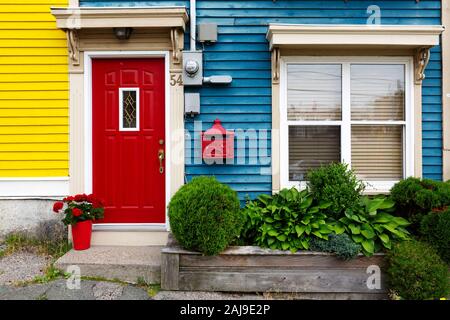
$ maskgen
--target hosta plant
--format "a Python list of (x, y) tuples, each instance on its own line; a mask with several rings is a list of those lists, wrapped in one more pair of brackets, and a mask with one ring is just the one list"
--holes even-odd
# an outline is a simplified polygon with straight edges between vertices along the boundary
[(410, 239), (409, 233), (405, 228), (411, 223), (404, 218), (394, 216), (389, 213), (393, 211), (395, 203), (391, 200), (385, 197), (377, 197), (373, 199), (366, 197), (362, 197), (359, 206), (352, 210), (350, 209), (345, 211), (345, 217), (339, 219), (333, 228), (336, 234), (347, 233), (352, 239), (356, 243), (361, 245), (363, 253), (368, 256), (372, 255), (383, 248), (391, 249), (393, 242)]
[(272, 196), (266, 195), (261, 195), (257, 200), (248, 202), (243, 211), (245, 217), (246, 223), (243, 234), (247, 242), (272, 249), (288, 250), (295, 252), (300, 249), (309, 249), (309, 244), (311, 237), (315, 237), (326, 240), (328, 239), (328, 235), (333, 232), (332, 225), (323, 211), (329, 207), (332, 203), (315, 203), (310, 192), (306, 190), (300, 191), (294, 188), (290, 189), (283, 189), (277, 194)]

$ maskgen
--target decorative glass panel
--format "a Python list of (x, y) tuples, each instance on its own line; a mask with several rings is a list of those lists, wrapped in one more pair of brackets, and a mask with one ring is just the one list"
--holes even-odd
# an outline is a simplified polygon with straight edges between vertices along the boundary
[(351, 116), (352, 120), (357, 120), (400, 121), (404, 120), (405, 92), (405, 65), (373, 65), (353, 64), (351, 67)]
[(368, 126), (364, 125), (353, 125), (351, 130), (352, 150), (352, 167), (360, 178), (365, 180), (380, 181), (386, 180), (388, 181), (399, 180), (403, 178), (403, 125), (395, 125), (391, 126), (387, 125)]
[(334, 162), (340, 162), (341, 158), (340, 151), (340, 126), (289, 126), (289, 181), (305, 181), (307, 170), (315, 168)]
[(342, 90), (341, 77), (342, 79), (342, 69), (341, 65), (323, 64), (319, 65), (309, 64), (289, 64), (287, 72), (288, 80), (287, 87), (287, 114), (288, 120), (341, 120)]
[(137, 89), (132, 89), (128, 90), (126, 89), (122, 89), (121, 94), (121, 129), (138, 129), (138, 107), (139, 109), (138, 100), (138, 93)]

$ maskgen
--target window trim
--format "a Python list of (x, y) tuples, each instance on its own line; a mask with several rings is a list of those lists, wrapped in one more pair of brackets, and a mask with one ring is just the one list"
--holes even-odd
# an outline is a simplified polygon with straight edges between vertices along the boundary
[[(415, 148), (414, 119), (415, 112), (414, 107), (414, 66), (413, 57), (361, 56), (347, 56), (343, 57), (323, 56), (318, 57), (306, 56), (285, 56), (280, 59), (279, 129), (280, 167), (280, 188), (285, 188), (296, 187), (302, 189), (306, 187), (306, 181), (289, 181), (289, 156), (288, 131), (288, 125), (337, 125), (341, 126), (341, 162), (351, 163), (351, 133), (350, 129), (352, 123), (364, 125), (387, 123), (383, 121), (351, 121), (350, 65), (353, 63), (362, 64), (405, 64), (405, 121), (390, 121), (389, 124), (396, 125), (404, 125), (403, 146), (403, 173), (404, 177), (414, 176), (414, 164), (415, 166), (414, 152)], [(287, 66), (290, 64), (302, 64), (307, 64), (342, 64), (342, 117), (340, 121), (321, 121), (287, 121)], [(367, 193), (383, 193), (388, 192), (397, 181), (392, 181), (365, 181), (367, 185), (366, 190)]]
[[(119, 90), (119, 131), (139, 131), (140, 129), (140, 88), (136, 87), (120, 87)], [(136, 126), (133, 128), (126, 128), (124, 127), (123, 118), (123, 92), (126, 91), (132, 91), (136, 92)]]

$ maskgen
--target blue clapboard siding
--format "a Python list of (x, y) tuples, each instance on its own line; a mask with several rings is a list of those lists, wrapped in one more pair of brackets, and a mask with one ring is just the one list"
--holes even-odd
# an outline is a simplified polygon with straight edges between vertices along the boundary
[[(221, 118), (224, 127), (231, 129), (260, 129), (271, 130), (271, 74), (270, 53), (265, 37), (268, 23), (325, 24), (365, 24), (368, 16), (366, 10), (369, 5), (378, 5), (382, 10), (381, 24), (390, 24), (437, 25), (441, 23), (441, 0), (422, 0), (418, 3), (414, 0), (383, 1), (331, 0), (321, 1), (313, 0), (283, 1), (261, 0), (219, 1), (197, 0), (197, 23), (214, 22), (219, 24), (219, 35), (217, 44), (204, 47), (204, 76), (229, 74), (233, 77), (233, 83), (228, 87), (204, 87), (200, 89), (201, 97), (201, 114), (194, 119), (203, 121), (203, 129), (209, 128), (215, 118)], [(425, 177), (442, 180), (442, 140), (441, 55), (440, 46), (432, 49), (431, 61), (426, 71), (427, 78), (423, 84), (423, 173)], [(260, 193), (269, 193), (271, 189), (270, 165), (258, 163), (208, 166), (194, 163), (192, 156), (200, 151), (199, 146), (193, 143), (190, 149), (185, 151), (188, 157), (186, 167), (187, 181), (196, 175), (212, 174), (238, 191), (242, 201), (247, 196), (253, 197)], [(189, 8), (189, 1), (134, 1), (112, 0), (80, 0), (82, 6), (144, 6), (183, 5)], [(193, 121), (187, 118), (186, 128), (193, 137)], [(186, 91), (196, 91), (188, 87)], [(186, 45), (190, 42), (186, 36)]]

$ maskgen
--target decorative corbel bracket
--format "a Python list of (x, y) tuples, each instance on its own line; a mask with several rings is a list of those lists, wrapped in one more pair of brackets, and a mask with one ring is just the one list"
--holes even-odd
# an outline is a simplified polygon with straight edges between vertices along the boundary
[(280, 75), (280, 49), (275, 47), (272, 51), (272, 82), (275, 83), (279, 83)]
[(418, 85), (422, 84), (422, 82), (425, 78), (425, 70), (429, 62), (430, 58), (430, 48), (421, 48), (416, 50), (414, 59), (415, 61), (415, 84)]
[(79, 42), (78, 31), (75, 29), (66, 29), (67, 42), (68, 44), (69, 58), (72, 64), (72, 65), (77, 66), (80, 64), (79, 57)]
[(178, 29), (180, 28), (172, 28), (170, 32), (172, 48), (172, 52), (173, 62), (175, 64), (180, 64), (183, 47), (183, 33)]

